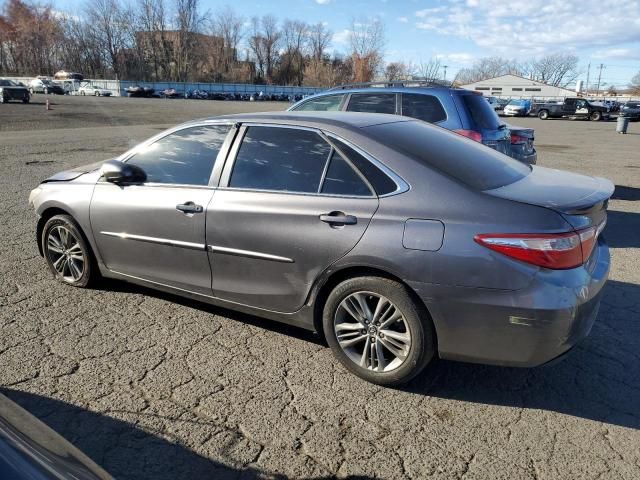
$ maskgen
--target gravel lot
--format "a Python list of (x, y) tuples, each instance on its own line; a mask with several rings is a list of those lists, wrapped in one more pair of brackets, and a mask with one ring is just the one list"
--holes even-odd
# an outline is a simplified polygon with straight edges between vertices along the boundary
[(372, 386), (347, 373), (313, 334), (122, 283), (106, 282), (97, 290), (70, 289), (53, 281), (33, 239), (35, 216), (26, 203), (29, 191), (50, 174), (70, 167), (104, 159), (177, 122), (196, 117), (250, 110), (283, 109), (286, 104), (111, 98), (54, 97), (53, 111), (45, 112), (42, 96), (36, 96), (32, 105), (0, 105), (0, 235), (0, 390), (65, 436), (117, 478), (147, 479), (294, 478), (427, 478), (546, 479), (640, 479), (640, 124), (631, 124), (629, 135), (615, 135), (615, 123), (558, 120), (518, 119), (511, 123), (535, 127), (539, 164), (608, 177), (617, 185), (606, 230), (614, 262), (598, 320), (589, 338), (562, 363), (534, 370), (507, 369), (440, 361), (406, 387), (398, 390)]

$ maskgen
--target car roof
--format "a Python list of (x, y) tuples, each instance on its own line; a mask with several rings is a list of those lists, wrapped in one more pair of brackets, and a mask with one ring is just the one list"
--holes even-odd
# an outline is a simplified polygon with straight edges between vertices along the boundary
[(235, 114), (213, 117), (204, 120), (212, 121), (229, 120), (241, 122), (250, 122), (300, 125), (322, 129), (324, 127), (337, 127), (349, 129), (358, 129), (370, 126), (391, 123), (414, 121), (414, 119), (391, 114), (351, 112), (331, 111), (310, 111), (306, 112), (294, 111), (279, 111), (275, 112), (264, 112)]

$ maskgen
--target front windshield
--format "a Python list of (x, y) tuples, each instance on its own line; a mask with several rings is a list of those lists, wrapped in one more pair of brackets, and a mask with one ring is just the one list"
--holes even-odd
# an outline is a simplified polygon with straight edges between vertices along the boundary
[(0, 86), (17, 86), (17, 84), (10, 80), (9, 80), (4, 79), (0, 80)]

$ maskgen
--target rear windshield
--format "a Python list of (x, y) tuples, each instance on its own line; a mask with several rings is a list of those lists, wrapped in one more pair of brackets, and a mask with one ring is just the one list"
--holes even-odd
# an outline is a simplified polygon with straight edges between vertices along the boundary
[(640, 107), (640, 103), (628, 102), (627, 102), (625, 106), (627, 107), (636, 108)]
[(472, 94), (468, 95), (462, 95), (462, 99), (476, 128), (495, 130), (499, 128), (502, 123), (492, 107), (483, 96)]
[[(369, 126), (363, 129), (379, 142), (423, 163), (476, 190), (489, 190), (513, 183), (528, 175), (531, 170), (528, 166), (490, 148), (422, 122), (408, 121)], [(478, 96), (481, 101), (487, 102)]]

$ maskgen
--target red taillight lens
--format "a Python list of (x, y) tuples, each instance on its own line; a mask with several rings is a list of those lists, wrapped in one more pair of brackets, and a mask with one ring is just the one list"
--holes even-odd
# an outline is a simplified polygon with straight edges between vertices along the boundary
[(466, 137), (478, 142), (482, 142), (482, 137), (481, 133), (473, 130), (458, 129), (453, 131), (458, 134)]
[(512, 133), (511, 136), (511, 144), (513, 144), (526, 143), (528, 140), (528, 138), (515, 134)]
[(508, 256), (531, 264), (550, 269), (569, 269), (577, 267), (586, 262), (590, 256), (596, 243), (598, 235), (602, 229), (603, 225), (599, 227), (591, 227), (580, 231), (556, 234), (480, 234), (473, 237), (476, 242), (492, 250)]

